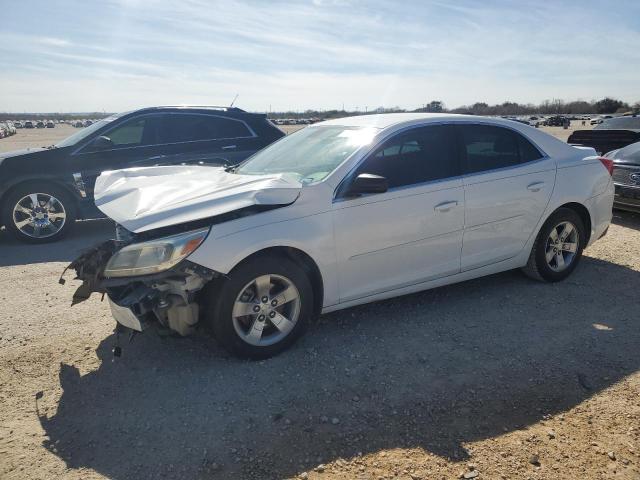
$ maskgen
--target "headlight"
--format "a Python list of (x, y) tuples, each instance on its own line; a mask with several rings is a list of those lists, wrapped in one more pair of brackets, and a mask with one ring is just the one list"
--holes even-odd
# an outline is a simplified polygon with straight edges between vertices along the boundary
[(198, 248), (209, 232), (209, 227), (199, 230), (187, 232), (171, 236), (129, 245), (116, 252), (108, 262), (103, 275), (108, 278), (134, 276), (156, 273), (164, 271), (174, 266)]

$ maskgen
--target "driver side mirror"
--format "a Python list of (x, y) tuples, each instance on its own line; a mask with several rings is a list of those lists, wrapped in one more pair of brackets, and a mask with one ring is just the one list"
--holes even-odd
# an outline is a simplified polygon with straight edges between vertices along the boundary
[(348, 189), (346, 193), (347, 196), (357, 196), (365, 194), (385, 193), (388, 189), (388, 180), (384, 177), (372, 174), (363, 173), (358, 175)]
[(102, 150), (109, 149), (113, 148), (113, 143), (109, 137), (103, 136), (98, 136), (91, 142), (90, 146), (92, 150)]

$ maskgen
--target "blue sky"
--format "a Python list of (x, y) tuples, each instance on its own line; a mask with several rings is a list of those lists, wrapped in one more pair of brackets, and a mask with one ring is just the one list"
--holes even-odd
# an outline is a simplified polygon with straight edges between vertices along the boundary
[(238, 92), (238, 105), (249, 110), (290, 110), (345, 108), (371, 109), (380, 106), (414, 108), (436, 98), (451, 107), (483, 100), (492, 104), (506, 100), (536, 103), (548, 98), (593, 99), (609, 95), (631, 102), (640, 101), (640, 0), (595, 1), (499, 0), (471, 1), (388, 1), (314, 0), (291, 2), (270, 1), (140, 0), (61, 1), (0, 0), (0, 111), (117, 111), (157, 104), (228, 104)]

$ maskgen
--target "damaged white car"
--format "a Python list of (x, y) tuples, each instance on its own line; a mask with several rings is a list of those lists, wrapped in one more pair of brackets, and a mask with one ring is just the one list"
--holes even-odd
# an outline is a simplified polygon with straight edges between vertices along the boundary
[(116, 238), (88, 251), (70, 265), (83, 282), (73, 300), (78, 303), (94, 292), (107, 293), (114, 317), (122, 325), (138, 332), (155, 323), (185, 336), (199, 324), (209, 325), (218, 341), (237, 355), (255, 358), (267, 358), (292, 344), (317, 314), (517, 268), (537, 279), (554, 282), (566, 278), (579, 262), (583, 249), (606, 233), (611, 219), (614, 188), (611, 179), (612, 161), (598, 157), (593, 149), (573, 147), (531, 127), (506, 120), (439, 114), (388, 114), (346, 118), (313, 125), (278, 141), (232, 169), (192, 166), (152, 167), (106, 172), (98, 178), (95, 193), (97, 207), (117, 223)]

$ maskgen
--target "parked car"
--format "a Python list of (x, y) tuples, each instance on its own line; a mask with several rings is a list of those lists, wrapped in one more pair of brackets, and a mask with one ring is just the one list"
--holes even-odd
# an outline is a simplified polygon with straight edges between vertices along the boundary
[(548, 126), (564, 126), (569, 120), (566, 116), (555, 115), (548, 118), (544, 120), (543, 125)]
[(640, 212), (640, 141), (619, 149), (606, 153), (605, 157), (613, 160), (613, 179), (615, 187), (614, 207), (619, 209)]
[(50, 120), (46, 122), (46, 128), (55, 128), (55, 123), (51, 120)]
[(3, 122), (4, 129), (6, 130), (6, 136), (11, 136), (17, 133), (17, 131), (15, 125), (10, 121), (7, 121)]
[(605, 153), (622, 148), (633, 143), (640, 141), (640, 116), (634, 115), (630, 116), (623, 116), (607, 119), (595, 127), (591, 130), (578, 130), (572, 133), (568, 139), (568, 143), (575, 145), (580, 145), (594, 148), (600, 154)]
[(42, 121), (37, 121), (35, 125), (37, 129), (38, 128), (45, 128), (45, 123)]
[(2, 223), (20, 240), (31, 242), (43, 242), (61, 238), (77, 219), (97, 218), (103, 216), (92, 201), (95, 181), (101, 171), (161, 164), (197, 163), (219, 165), (237, 163), (284, 135), (261, 114), (248, 113), (236, 108), (186, 107), (157, 107), (116, 115), (100, 121), (49, 147), (0, 154), (0, 208)]
[(0, 139), (4, 138), (8, 136), (9, 136), (8, 130), (3, 123), (0, 123)]
[(73, 122), (73, 126), (76, 128), (84, 128), (84, 124), (83, 122), (78, 120), (78, 121)]
[(613, 161), (596, 157), (593, 148), (575, 148), (538, 130), (507, 120), (459, 115), (413, 113), (357, 116), (311, 125), (278, 141), (234, 168), (208, 168), (197, 166), (154, 167), (103, 173), (96, 182), (96, 206), (117, 223), (115, 239), (99, 245), (69, 265), (84, 282), (73, 299), (81, 302), (93, 291), (107, 294), (115, 320), (128, 329), (143, 330), (152, 320), (185, 336), (201, 320), (212, 328), (218, 341), (237, 355), (263, 359), (284, 350), (301, 335), (314, 315), (520, 267), (533, 278), (550, 282), (562, 281), (576, 268), (584, 248), (604, 235), (611, 221), (614, 190), (610, 175)]
[(35, 128), (35, 126), (33, 122), (31, 121), (25, 121), (24, 124), (24, 128), (27, 129), (31, 129)]
[(23, 127), (23, 123), (19, 121), (16, 121), (14, 124), (17, 130), (18, 129), (22, 129)]

